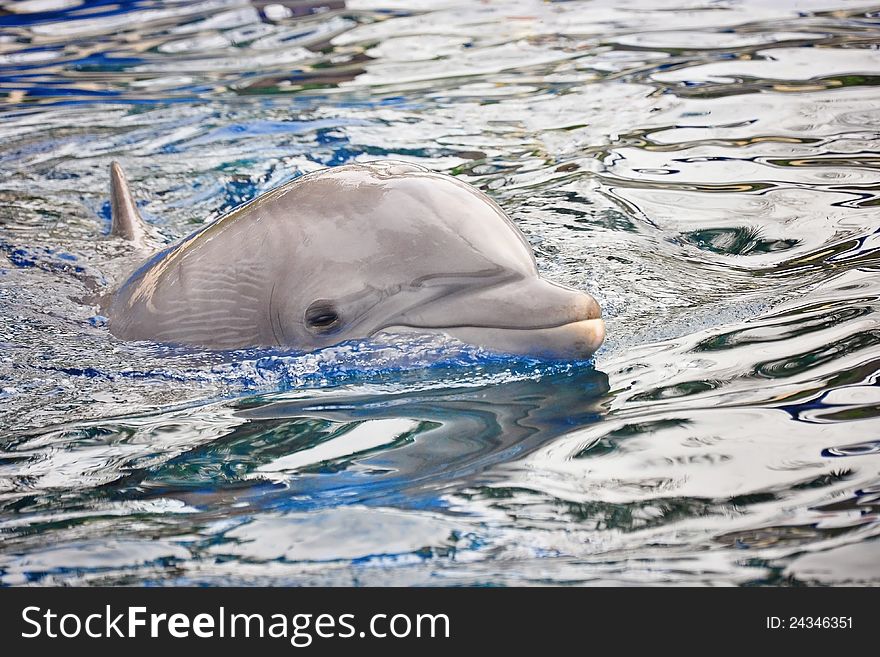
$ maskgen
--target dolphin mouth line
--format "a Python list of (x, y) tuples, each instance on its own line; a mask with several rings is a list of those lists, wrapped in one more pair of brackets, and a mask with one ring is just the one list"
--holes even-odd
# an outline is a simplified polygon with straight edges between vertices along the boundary
[(460, 324), (438, 325), (404, 324), (394, 324), (375, 330), (371, 335), (384, 332), (392, 332), (396, 330), (413, 331), (431, 331), (436, 332), (466, 330), (480, 330), (530, 332), (550, 331), (556, 329), (572, 328), (581, 325), (587, 325), (593, 322), (598, 322), (604, 325), (604, 319), (600, 317), (591, 317), (557, 324), (530, 326), (512, 326), (485, 324)]
[(589, 358), (597, 351), (604, 341), (605, 335), (605, 323), (601, 317), (577, 320), (553, 326), (537, 328), (521, 327), (456, 326), (438, 327), (421, 327), (401, 325), (389, 326), (373, 333), (417, 332), (428, 333), (444, 333), (457, 340), (495, 352), (555, 359), (573, 359), (577, 360)]

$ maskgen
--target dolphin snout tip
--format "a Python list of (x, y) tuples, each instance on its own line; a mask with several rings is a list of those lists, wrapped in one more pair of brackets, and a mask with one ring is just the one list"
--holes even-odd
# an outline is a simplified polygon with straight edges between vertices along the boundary
[(600, 348), (605, 339), (606, 329), (604, 320), (598, 317), (574, 323), (575, 329), (577, 333), (577, 338), (575, 341), (575, 345), (582, 357), (589, 358)]
[(578, 292), (575, 312), (578, 321), (601, 319), (602, 315), (601, 307), (596, 299), (591, 295), (585, 292)]
[(589, 358), (600, 348), (606, 338), (606, 328), (599, 303), (593, 296), (585, 292), (578, 292), (575, 314), (576, 319), (568, 325), (572, 340), (572, 350), (575, 356)]

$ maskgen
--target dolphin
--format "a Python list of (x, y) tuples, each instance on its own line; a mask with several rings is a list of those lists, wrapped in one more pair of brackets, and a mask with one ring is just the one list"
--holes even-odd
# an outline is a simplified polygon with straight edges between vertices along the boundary
[[(149, 258), (106, 298), (103, 307), (111, 334), (123, 340), (146, 341), (221, 350), (261, 347), (311, 351), (346, 341), (406, 332), (439, 333), (490, 351), (555, 359), (587, 359), (600, 347), (606, 331), (598, 304), (593, 296), (541, 278), (529, 243), (500, 207), (486, 195), (458, 179), (403, 161), (378, 161), (333, 167), (304, 175), (254, 199)], [(111, 234), (145, 247), (149, 242), (150, 228), (143, 223), (121, 167), (115, 161), (111, 166)]]

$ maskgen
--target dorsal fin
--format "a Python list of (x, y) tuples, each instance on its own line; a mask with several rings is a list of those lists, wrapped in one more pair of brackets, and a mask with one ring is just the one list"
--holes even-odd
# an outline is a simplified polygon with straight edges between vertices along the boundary
[(139, 247), (149, 247), (155, 239), (140, 215), (121, 166), (118, 162), (113, 161), (110, 168), (111, 184), (111, 234), (132, 242)]

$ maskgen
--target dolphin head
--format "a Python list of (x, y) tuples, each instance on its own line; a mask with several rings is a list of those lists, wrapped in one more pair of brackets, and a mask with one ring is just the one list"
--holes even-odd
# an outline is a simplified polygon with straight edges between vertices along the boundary
[(409, 332), (440, 333), (493, 351), (558, 359), (589, 358), (602, 343), (605, 331), (598, 302), (588, 294), (545, 280), (539, 275), (532, 250), (518, 228), (489, 197), (457, 179), (407, 163), (388, 161), (329, 168), (298, 180), (268, 208), (273, 215), (296, 214), (294, 236), (278, 240), (278, 268), (282, 273), (272, 292), (269, 310), (278, 344), (313, 349), (385, 333)]

